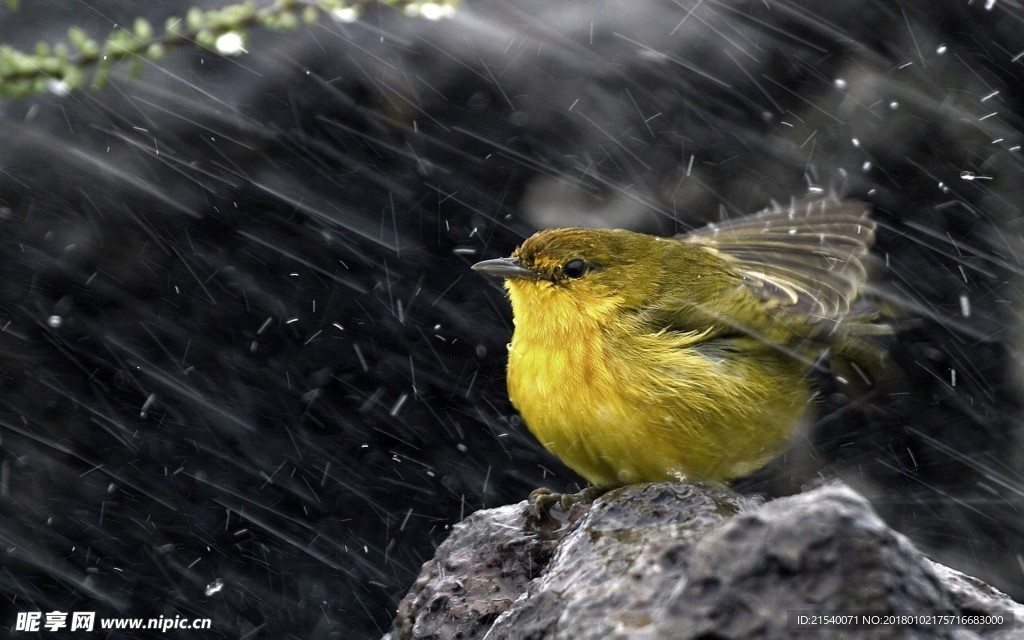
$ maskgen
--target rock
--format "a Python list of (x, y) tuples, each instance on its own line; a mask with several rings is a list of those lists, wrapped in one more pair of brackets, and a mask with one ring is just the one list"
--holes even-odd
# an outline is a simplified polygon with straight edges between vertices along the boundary
[[(717, 486), (682, 484), (635, 485), (612, 491), (589, 505), (577, 505), (556, 522), (539, 523), (530, 516), (526, 503), (477, 512), (455, 527), (401, 603), (393, 628), (384, 640), (528, 639), (689, 638), (957, 638), (1024, 639), (1024, 607), (990, 586), (926, 558), (901, 535), (887, 527), (864, 498), (843, 484), (829, 484), (795, 496), (762, 503)], [(885, 616), (1003, 615), (1003, 625), (937, 624), (905, 617), (902, 624), (887, 623)], [(858, 625), (812, 624), (822, 615), (848, 615)]]

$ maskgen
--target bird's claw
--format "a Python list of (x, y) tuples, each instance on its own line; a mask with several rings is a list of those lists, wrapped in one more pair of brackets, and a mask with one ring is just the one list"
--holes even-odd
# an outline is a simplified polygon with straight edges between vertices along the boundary
[(591, 502), (609, 490), (603, 487), (590, 486), (577, 493), (560, 493), (544, 487), (533, 490), (528, 497), (528, 501), (532, 508), (532, 516), (539, 521), (553, 519), (550, 512), (557, 504), (566, 514), (576, 504)]

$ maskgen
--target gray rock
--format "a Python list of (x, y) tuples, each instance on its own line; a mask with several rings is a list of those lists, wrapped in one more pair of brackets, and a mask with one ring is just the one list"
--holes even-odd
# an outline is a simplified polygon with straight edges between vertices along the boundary
[[(719, 486), (682, 484), (654, 484), (627, 487), (610, 492), (590, 505), (577, 505), (559, 521), (539, 523), (531, 517), (526, 503), (477, 512), (455, 527), (403, 601), (387, 640), (485, 638), (489, 640), (533, 639), (788, 638), (927, 638), (1024, 640), (1024, 607), (986, 584), (925, 558), (901, 535), (888, 528), (863, 497), (844, 485), (833, 484), (763, 504)], [(863, 615), (886, 616), (983, 615), (1001, 615), (1008, 621), (1002, 627), (954, 624), (867, 624), (840, 626), (799, 625), (801, 616), (848, 615), (859, 621)]]

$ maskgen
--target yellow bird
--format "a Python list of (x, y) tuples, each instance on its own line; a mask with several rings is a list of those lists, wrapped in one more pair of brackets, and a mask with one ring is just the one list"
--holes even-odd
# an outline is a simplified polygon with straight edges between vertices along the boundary
[(866, 278), (862, 260), (873, 242), (875, 227), (865, 203), (827, 199), (801, 203), (711, 225), (670, 239), (622, 230), (558, 229), (540, 231), (525, 241), (510, 257), (483, 261), (471, 268), (503, 279), (515, 316), (507, 369), (508, 394), (533, 434), (543, 445), (596, 487), (605, 488), (640, 482), (682, 480), (726, 480), (753, 472), (780, 453), (807, 414), (815, 393), (807, 372), (827, 353), (861, 362), (870, 371), (885, 357), (859, 337), (882, 331), (870, 315), (852, 306)]

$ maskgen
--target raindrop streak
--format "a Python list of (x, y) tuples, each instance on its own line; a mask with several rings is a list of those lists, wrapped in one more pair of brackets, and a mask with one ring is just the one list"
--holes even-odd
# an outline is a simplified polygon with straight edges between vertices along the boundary
[(353, 348), (364, 372), (368, 372), (369, 370), (368, 364), (365, 358), (359, 345), (354, 343)]
[(980, 176), (971, 171), (962, 171), (960, 174), (960, 178), (966, 181), (983, 180), (989, 180), (992, 178), (988, 176)]
[(393, 417), (397, 416), (397, 415), (408, 399), (408, 393), (402, 393), (390, 410), (390, 415)]
[(205, 589), (204, 594), (208, 597), (212, 596), (218, 593), (223, 589), (224, 583), (222, 579), (218, 578), (212, 582), (207, 585)]
[(140, 418), (146, 418), (148, 413), (148, 409), (152, 406), (156, 399), (156, 393), (151, 393), (147, 398), (141, 408), (140, 413)]

